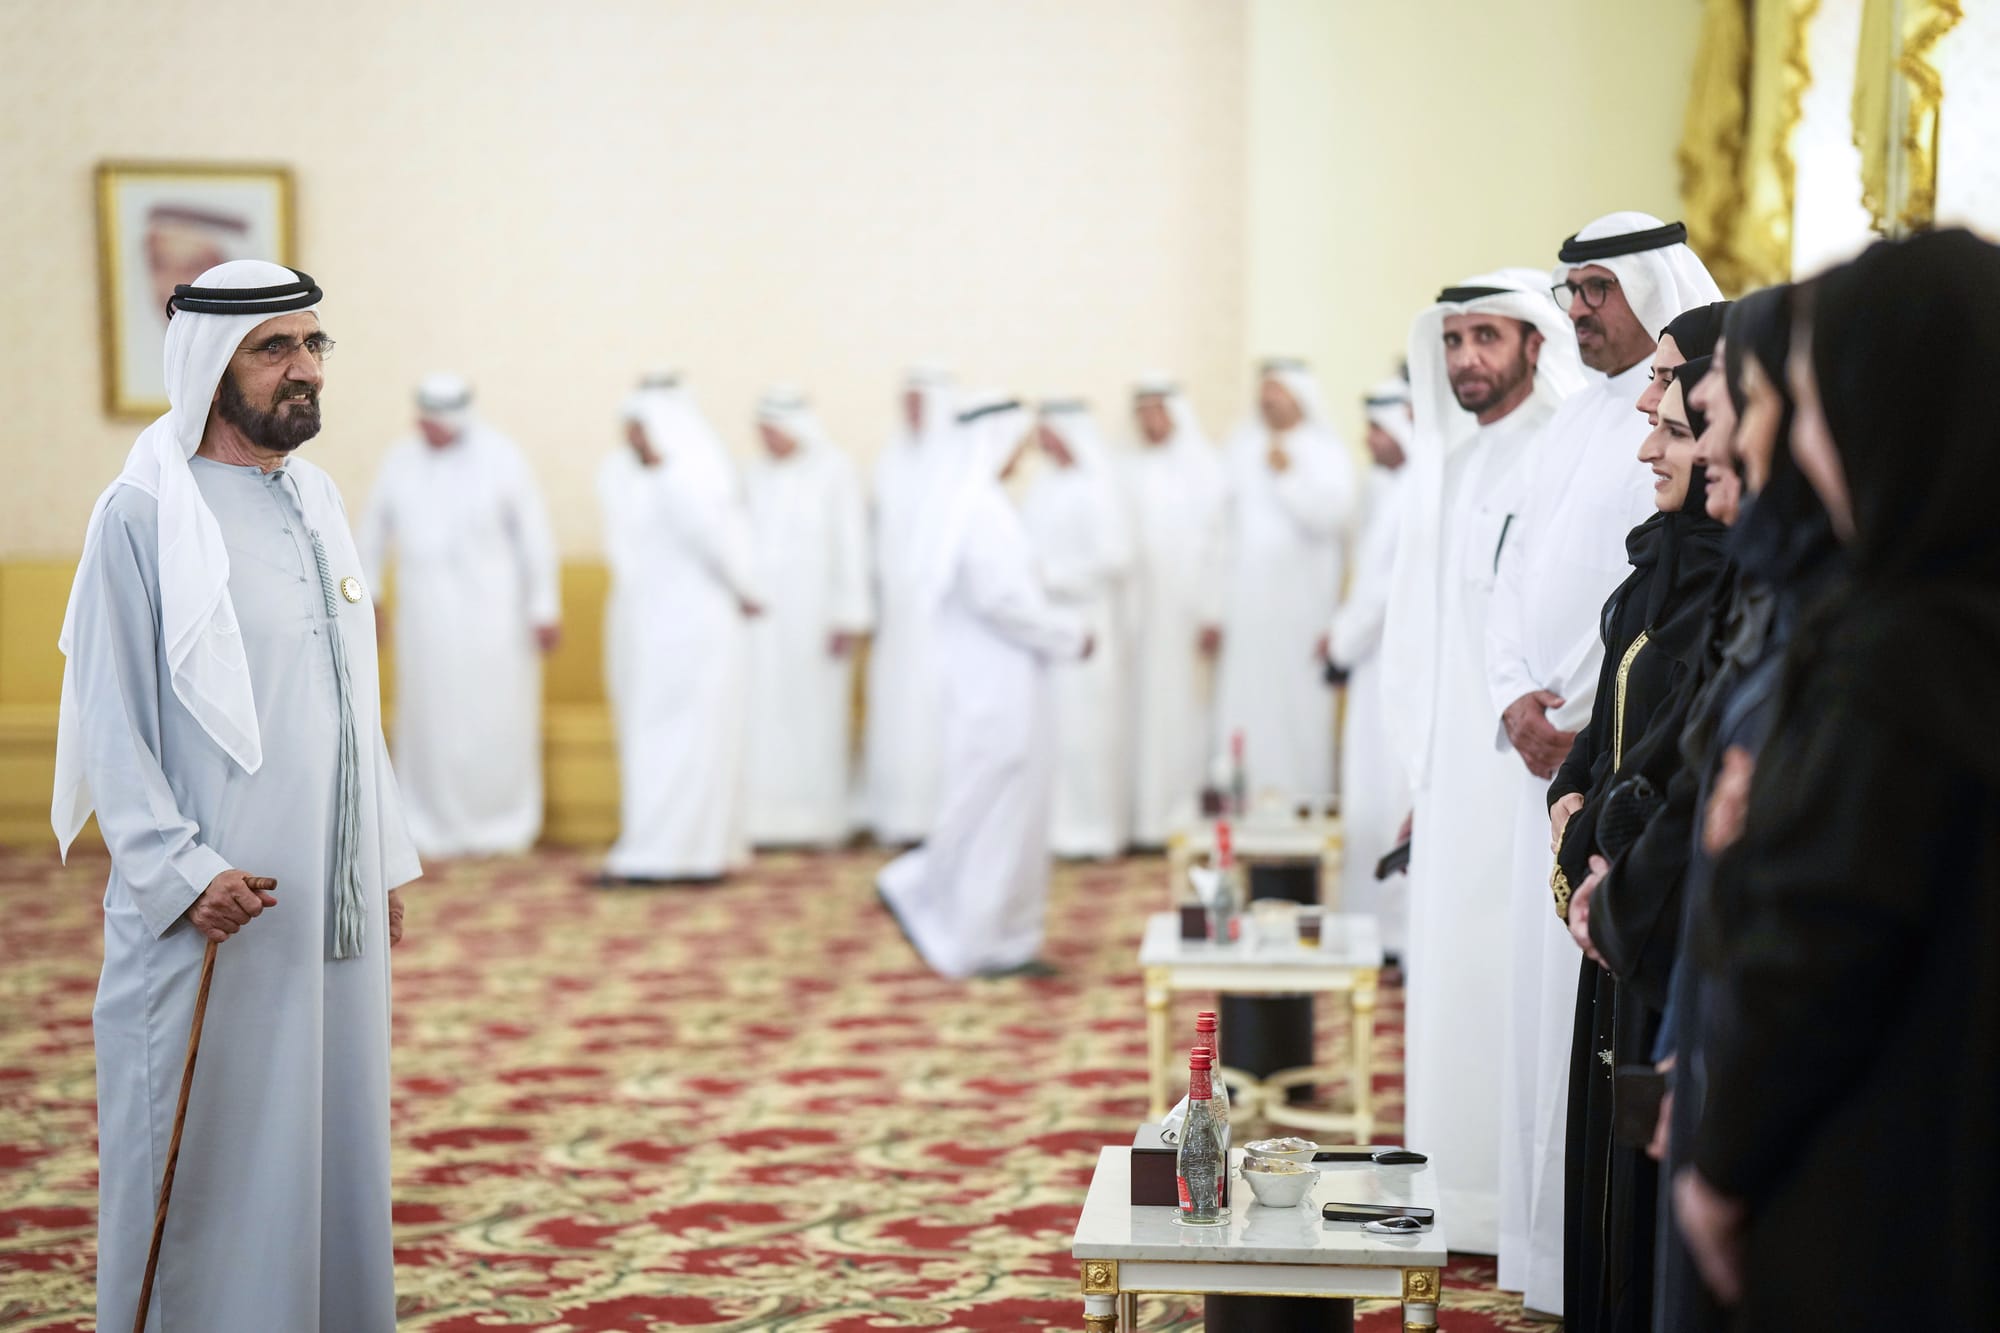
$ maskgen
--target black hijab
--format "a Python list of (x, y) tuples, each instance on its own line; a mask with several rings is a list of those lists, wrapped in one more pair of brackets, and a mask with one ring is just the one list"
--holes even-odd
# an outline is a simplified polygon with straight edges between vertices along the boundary
[[(1707, 469), (1697, 466), (1692, 469), (1686, 494), (1677, 510), (1653, 514), (1628, 534), (1626, 548), (1633, 571), (1607, 605), (1606, 630), (1616, 623), (1619, 608), (1629, 596), (1645, 596), (1645, 626), (1649, 644), (1686, 665), (1693, 665), (1705, 643), (1712, 594), (1728, 563), (1724, 541), (1726, 527), (1706, 512)], [(1709, 371), (1710, 357), (1693, 357), (1677, 370), (1677, 383), (1690, 387)], [(1689, 422), (1697, 437), (1706, 427), (1706, 418), (1688, 406)]]
[(2000, 249), (1964, 230), (1948, 230), (1877, 246), (1819, 280), (1814, 290), (1812, 359), (1827, 424), (1843, 466), (1854, 513), (1849, 590), (1830, 614), (1814, 656), (1863, 707), (1880, 708), (1980, 772), (2000, 780), (2000, 692), (1993, 688), (1994, 663), (2000, 660), (2000, 526), (1993, 517), (1993, 498), (2000, 485), (2000, 445), (1991, 403), (1992, 367), (2000, 352)]
[(1725, 329), (1725, 317), (1733, 302), (1722, 301), (1685, 311), (1667, 324), (1660, 332), (1660, 338), (1673, 337), (1684, 360), (1711, 356)]

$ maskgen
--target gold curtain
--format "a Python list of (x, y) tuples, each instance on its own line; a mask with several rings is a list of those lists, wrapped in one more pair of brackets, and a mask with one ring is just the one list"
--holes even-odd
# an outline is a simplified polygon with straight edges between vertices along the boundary
[(1694, 78), (1677, 156), (1690, 243), (1728, 294), (1787, 279), (1790, 273), (1794, 177), (1790, 142), (1801, 116), (1802, 98), (1811, 79), (1806, 36), (1820, 0), (1705, 0)]
[[(1935, 215), (1938, 125), (1943, 95), (1942, 77), (1930, 59), (1939, 40), (1963, 18), (1963, 0), (1864, 0), (1852, 111), (1854, 142), (1861, 152), (1863, 201), (1878, 232), (1887, 235), (1929, 227)], [(1902, 181), (1893, 180), (1895, 159), (1901, 153)], [(1897, 125), (1899, 95), (1903, 112)]]

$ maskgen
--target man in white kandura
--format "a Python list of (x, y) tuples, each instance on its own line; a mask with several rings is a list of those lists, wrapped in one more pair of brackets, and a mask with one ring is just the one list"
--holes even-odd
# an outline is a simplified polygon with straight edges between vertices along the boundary
[(206, 946), (221, 940), (147, 1328), (227, 1333), (291, 1330), (389, 1333), (396, 1324), (390, 1197), (389, 947), (401, 937), (400, 885), (420, 874), (380, 730), (373, 610), (340, 495), (324, 471), (292, 454), (320, 430), (321, 362), (332, 346), (314, 312), (321, 289), (294, 269), (251, 260), (223, 263), (176, 290), (164, 343), (170, 411), (145, 429), (92, 513), (61, 639), (65, 662), (52, 819), (65, 853), (94, 807), (113, 862), (104, 900), (105, 959), (94, 1012), (99, 1130), (98, 1328), (133, 1326)]
[(1185, 397), (1166, 375), (1148, 375), (1137, 384), (1133, 403), (1140, 444), (1126, 455), (1127, 491), (1132, 508), (1136, 558), (1127, 597), (1132, 666), (1133, 843), (1146, 848), (1162, 848), (1170, 836), (1176, 807), (1192, 802), (1207, 778), (1211, 735), (1210, 665), (1219, 649), (1224, 555), (1224, 475), (1220, 455), (1208, 441)]
[(1034, 548), (1001, 482), (1028, 444), (1033, 420), (1013, 398), (988, 393), (970, 399), (950, 468), (936, 478), (916, 537), (923, 604), (936, 608), (938, 661), (943, 689), (943, 787), (933, 831), (923, 844), (884, 867), (877, 882), (883, 901), (925, 963), (946, 977), (1048, 973), (1041, 951), (1050, 864), (1048, 836), (1055, 750), (1051, 663), (1089, 657), (1093, 642), (1081, 620), (1051, 603), (1036, 577)]
[(1272, 360), (1261, 369), (1257, 412), (1234, 433), (1226, 452), (1229, 524), (1224, 631), (1216, 692), (1216, 726), (1211, 754), (1226, 755), (1238, 732), (1244, 737), (1246, 771), (1252, 791), (1321, 795), (1334, 791), (1334, 696), (1322, 677), (1327, 618), (1341, 591), (1344, 539), (1357, 502), (1358, 482), (1350, 452), (1330, 427), (1317, 384), (1300, 361)]
[(1569, 1061), (1574, 1029), (1578, 962), (1574, 944), (1552, 906), (1548, 783), (1591, 713), (1603, 650), (1599, 623), (1604, 601), (1630, 570), (1624, 537), (1654, 510), (1651, 470), (1636, 457), (1649, 424), (1634, 408), (1647, 383), (1659, 332), (1683, 311), (1721, 299), (1718, 287), (1685, 241), (1685, 228), (1635, 211), (1601, 217), (1564, 243), (1554, 277), (1558, 298), (1572, 324), (1589, 381), (1544, 432), (1530, 460), (1529, 498), (1497, 581), (1488, 625), (1487, 672), (1493, 739), (1512, 764), (1515, 811), (1508, 927), (1513, 935), (1506, 1066), (1516, 1081), (1503, 1100), (1507, 1178), (1524, 1177), (1525, 1189), (1507, 1188), (1498, 1281), (1536, 1311), (1562, 1314), (1563, 1186)]
[(387, 456), (358, 533), (366, 580), (379, 588), (387, 561), (395, 564), (395, 756), (415, 845), (427, 857), (513, 853), (532, 847), (542, 827), (541, 654), (553, 650), (560, 636), (559, 567), (544, 508), (532, 472), (518, 447), (471, 412), (471, 386), (456, 375), (440, 374), (425, 379), (417, 390), (418, 434), (399, 442)]
[(917, 592), (922, 580), (913, 549), (932, 468), (944, 464), (955, 441), (955, 414), (950, 376), (927, 366), (910, 371), (901, 396), (899, 429), (878, 458), (874, 478), (872, 542), (878, 618), (869, 654), (864, 752), (866, 820), (878, 842), (891, 845), (919, 842), (929, 830), (937, 795), (939, 684), (935, 661), (933, 616)]
[(759, 398), (757, 421), (764, 455), (747, 467), (746, 490), (756, 553), (756, 582), (768, 593), (767, 613), (751, 622), (751, 690), (747, 765), (749, 838), (757, 846), (830, 846), (844, 841), (849, 833), (854, 648), (873, 623), (866, 517), (859, 481), (847, 457), (828, 439), (803, 396), (797, 390), (774, 388)]
[(1399, 377), (1379, 383), (1365, 401), (1369, 430), (1366, 444), (1373, 463), (1364, 485), (1366, 499), (1347, 589), (1329, 629), (1329, 664), (1346, 688), (1339, 749), (1343, 864), (1340, 910), (1376, 917), (1385, 952), (1401, 957), (1407, 937), (1407, 880), (1399, 875), (1378, 881), (1375, 867), (1396, 845), (1398, 829), (1410, 809), (1408, 780), (1401, 758), (1390, 744), (1384, 724), (1380, 650), (1406, 490), (1401, 484), (1413, 427), (1408, 382)]
[(1122, 854), (1128, 842), (1129, 796), (1125, 727), (1127, 677), (1122, 630), (1124, 584), (1133, 559), (1128, 517), (1117, 474), (1086, 404), (1060, 399), (1042, 405), (1036, 437), (1044, 462), (1021, 504), (1021, 515), (1036, 553), (1041, 582), (1057, 606), (1078, 616), (1091, 632), (1097, 648), (1087, 661), (1058, 663), (1053, 669), (1058, 747), (1050, 847), (1058, 856), (1107, 858)]
[(631, 882), (708, 881), (746, 862), (744, 763), (748, 699), (748, 620), (763, 613), (748, 519), (733, 461), (676, 376), (651, 375), (625, 405), (626, 443), (605, 460), (598, 479), (612, 583), (605, 624), (607, 690), (617, 733), (621, 784), (621, 834), (607, 856), (606, 879)]
[(1502, 1198), (1500, 1095), (1506, 1078), (1504, 993), (1508, 980), (1508, 879), (1516, 785), (1509, 758), (1494, 749), (1495, 717), (1486, 696), (1486, 626), (1498, 564), (1519, 535), (1519, 514), (1529, 501), (1527, 464), (1540, 432), (1583, 380), (1569, 323), (1548, 298), (1544, 274), (1518, 269), (1478, 276), (1447, 290), (1413, 323), (1408, 350), (1414, 423), (1402, 521), (1380, 656), (1387, 730), (1407, 769), (1413, 792), (1406, 985), (1406, 1139), (1432, 1156), (1455, 1248), (1496, 1254)]

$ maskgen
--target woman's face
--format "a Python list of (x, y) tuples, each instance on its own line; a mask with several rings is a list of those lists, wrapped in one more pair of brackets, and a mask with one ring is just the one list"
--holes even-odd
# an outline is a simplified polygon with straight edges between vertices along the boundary
[(1784, 397), (1755, 357), (1744, 357), (1742, 387), (1746, 403), (1735, 433), (1735, 450), (1743, 465), (1745, 489), (1752, 495), (1760, 494), (1768, 482), (1777, 435), (1784, 413)]
[(1687, 419), (1683, 385), (1676, 382), (1667, 388), (1660, 401), (1658, 412), (1659, 423), (1646, 438), (1639, 452), (1639, 459), (1650, 466), (1655, 476), (1654, 501), (1656, 508), (1663, 513), (1678, 512), (1686, 500), (1694, 463), (1695, 437)]
[(1713, 361), (1705, 377), (1685, 390), (1690, 406), (1707, 414), (1708, 427), (1695, 442), (1694, 463), (1706, 469), (1708, 481), (1705, 502), (1709, 516), (1727, 525), (1734, 523), (1740, 509), (1741, 483), (1735, 469), (1734, 437), (1738, 425), (1733, 401), (1727, 390), (1725, 366), (1725, 342), (1719, 341)]
[(1787, 379), (1795, 403), (1791, 445), (1794, 459), (1828, 511), (1835, 533), (1844, 543), (1851, 542), (1855, 534), (1853, 510), (1842, 460), (1826, 419), (1811, 356), (1811, 326), (1803, 320), (1795, 329), (1787, 369)]
[(1649, 423), (1657, 428), (1660, 424), (1659, 407), (1662, 397), (1675, 378), (1674, 371), (1686, 361), (1673, 337), (1669, 335), (1660, 338), (1653, 360), (1650, 382), (1640, 396), (1636, 405), (1638, 411), (1647, 416)]

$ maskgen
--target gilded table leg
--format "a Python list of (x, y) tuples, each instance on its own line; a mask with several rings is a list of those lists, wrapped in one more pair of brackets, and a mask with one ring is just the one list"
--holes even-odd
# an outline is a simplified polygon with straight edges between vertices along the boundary
[(1434, 1333), (1438, 1324), (1438, 1308), (1441, 1298), (1439, 1269), (1410, 1269), (1403, 1272), (1403, 1288), (1402, 1307), (1405, 1333)]
[(1358, 1142), (1372, 1143), (1374, 1130), (1373, 1119), (1372, 1054), (1379, 975), (1377, 969), (1366, 969), (1357, 973), (1353, 989), (1350, 994), (1353, 1047), (1353, 1100)]
[(1187, 837), (1182, 833), (1177, 832), (1170, 835), (1167, 846), (1169, 889), (1169, 910), (1177, 910), (1182, 903), (1190, 900), (1192, 892), (1187, 874), (1191, 860)]
[(1120, 1319), (1119, 1314), (1121, 1302), (1118, 1281), (1118, 1266), (1115, 1261), (1089, 1260), (1082, 1265), (1082, 1288), (1085, 1305), (1085, 1333), (1118, 1333)]
[(1144, 999), (1147, 1016), (1149, 1101), (1149, 1120), (1160, 1121), (1168, 1111), (1169, 1006), (1171, 995), (1168, 976), (1164, 969), (1146, 969), (1144, 976)]

